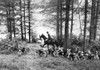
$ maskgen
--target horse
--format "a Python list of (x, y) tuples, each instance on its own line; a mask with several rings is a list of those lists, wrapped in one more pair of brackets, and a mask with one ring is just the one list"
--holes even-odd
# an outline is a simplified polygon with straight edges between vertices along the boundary
[(41, 41), (43, 38), (44, 41), (43, 48), (46, 44), (49, 50), (49, 45), (53, 46), (53, 49), (55, 49), (55, 45), (57, 48), (59, 46), (59, 42), (58, 44), (57, 40), (51, 39), (53, 40), (48, 40), (48, 38), (44, 35), (43, 34), (41, 35), (40, 36)]

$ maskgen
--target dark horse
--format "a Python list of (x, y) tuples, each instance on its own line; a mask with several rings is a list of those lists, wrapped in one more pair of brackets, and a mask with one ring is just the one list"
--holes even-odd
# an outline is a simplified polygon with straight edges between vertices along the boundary
[(41, 34), (43, 35), (40, 35), (40, 39), (42, 39), (43, 37), (44, 43), (43, 48), (46, 44), (47, 45), (49, 50), (49, 45), (52, 45), (54, 49), (56, 45), (57, 48), (59, 45), (59, 43), (57, 42), (58, 41), (53, 39), (49, 40), (48, 39), (45, 35)]

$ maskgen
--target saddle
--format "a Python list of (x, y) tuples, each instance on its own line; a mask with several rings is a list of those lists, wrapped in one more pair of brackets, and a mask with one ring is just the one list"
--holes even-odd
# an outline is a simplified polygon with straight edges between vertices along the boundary
[(47, 39), (48, 42), (52, 42), (54, 40), (50, 39)]

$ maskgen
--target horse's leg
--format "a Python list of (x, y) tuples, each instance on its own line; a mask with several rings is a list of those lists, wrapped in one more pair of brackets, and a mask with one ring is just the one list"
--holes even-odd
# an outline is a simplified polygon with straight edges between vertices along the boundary
[(53, 48), (52, 56), (57, 56), (56, 52), (57, 53), (56, 51), (55, 44), (52, 44)]
[(45, 45), (46, 44), (41, 45), (44, 47)]
[(44, 47), (46, 44), (45, 42), (42, 46)]
[(49, 45), (47, 45), (48, 50), (49, 49)]
[(57, 48), (55, 44), (53, 46), (55, 51)]

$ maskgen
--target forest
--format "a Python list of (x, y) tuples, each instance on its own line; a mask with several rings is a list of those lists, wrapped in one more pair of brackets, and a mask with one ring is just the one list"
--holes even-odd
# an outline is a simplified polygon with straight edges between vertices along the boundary
[(0, 0), (0, 61), (0, 70), (100, 70), (100, 23), (100, 0)]

